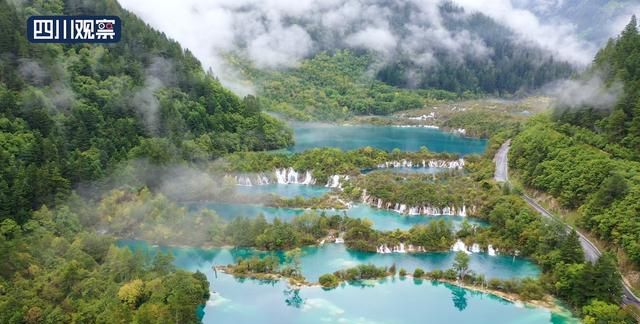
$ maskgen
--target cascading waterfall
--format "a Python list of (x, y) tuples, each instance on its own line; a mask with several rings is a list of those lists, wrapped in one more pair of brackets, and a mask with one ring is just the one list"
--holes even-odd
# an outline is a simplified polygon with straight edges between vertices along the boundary
[(288, 179), (287, 180), (286, 173), (286, 169), (282, 168), (284, 169), (276, 169), (275, 172), (278, 185), (279, 184), (286, 184)]
[(497, 252), (490, 243), (487, 248), (487, 252), (489, 256), (496, 256), (496, 252)]
[(249, 177), (247, 176), (236, 176), (235, 179), (236, 179), (236, 183), (241, 186), (252, 186), (252, 183)]
[(462, 242), (459, 238), (450, 249), (454, 252), (460, 252), (460, 251), (464, 252), (468, 254), (470, 254), (472, 253), (467, 250), (467, 247), (464, 242)]
[(376, 251), (377, 253), (386, 254), (397, 252), (396, 246), (391, 249), (385, 244), (383, 244), (376, 248)]
[(326, 183), (325, 187), (342, 189), (342, 186), (341, 179), (344, 181), (350, 180), (348, 175), (333, 175), (328, 178), (327, 185)]
[[(385, 203), (382, 199), (368, 195), (365, 189), (361, 198), (363, 202), (371, 206), (374, 206), (379, 209), (390, 209), (398, 213), (410, 215), (418, 215), (437, 216), (441, 215), (448, 216), (456, 216), (467, 217), (467, 207), (463, 203), (462, 207), (458, 208), (454, 206), (446, 206), (442, 208), (436, 207), (430, 205), (418, 206), (409, 206), (405, 204), (395, 203)], [(330, 179), (326, 187), (328, 187), (335, 180)], [(471, 209), (475, 211), (475, 206)]]
[(298, 183), (298, 172), (291, 168), (289, 168), (287, 176), (287, 183), (291, 183), (296, 184)]
[(417, 168), (421, 167), (426, 168), (438, 168), (459, 169), (463, 169), (465, 164), (464, 158), (461, 158), (457, 160), (422, 160), (421, 162), (415, 163), (413, 161), (404, 159), (402, 160), (388, 161), (377, 165), (377, 168), (381, 169), (388, 168)]
[(304, 175), (300, 172), (297, 171), (292, 168), (281, 168), (273, 170), (275, 177), (270, 177), (263, 173), (252, 175), (243, 175), (235, 176), (236, 184), (243, 186), (262, 185), (266, 185), (274, 182), (280, 184), (293, 184), (312, 185), (316, 183), (311, 171), (305, 171)]
[(480, 245), (476, 243), (473, 243), (471, 248), (471, 252), (474, 253), (479, 253), (481, 252), (480, 247)]

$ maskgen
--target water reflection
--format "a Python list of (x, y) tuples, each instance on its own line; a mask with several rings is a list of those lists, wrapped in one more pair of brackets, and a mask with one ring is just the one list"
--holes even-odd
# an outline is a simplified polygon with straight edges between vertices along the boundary
[(467, 308), (467, 300), (466, 296), (467, 292), (465, 289), (459, 287), (453, 286), (449, 286), (451, 287), (446, 287), (451, 290), (452, 294), (452, 300), (455, 308), (456, 308), (460, 311), (462, 311)]
[(296, 308), (300, 308), (302, 307), (304, 303), (304, 299), (300, 296), (300, 289), (285, 289), (283, 292), (286, 298), (285, 301), (286, 305), (292, 307)]
[[(216, 279), (211, 266), (232, 263), (234, 258), (259, 253), (248, 249), (215, 249), (154, 247), (141, 241), (118, 241), (119, 245), (152, 254), (160, 250), (164, 252), (170, 251), (174, 254), (176, 267), (192, 271), (198, 270), (206, 274), (211, 286), (212, 296), (203, 309), (198, 310), (203, 323), (264, 323), (270, 324), (293, 323), (357, 323), (370, 322), (393, 323), (425, 323), (425, 314), (439, 314), (428, 318), (429, 323), (462, 323), (491, 324), (496, 323), (495, 314), (500, 314), (500, 322), (517, 324), (548, 323), (573, 323), (569, 316), (552, 314), (546, 310), (518, 307), (502, 298), (468, 290), (463, 297), (457, 296), (457, 304), (452, 303), (453, 293), (446, 284), (430, 284), (423, 279), (401, 280), (396, 277), (381, 281), (371, 280), (358, 283), (342, 284), (338, 288), (326, 291), (318, 287), (304, 287), (298, 291), (289, 287), (285, 281), (276, 282), (234, 278), (221, 272)], [(316, 278), (316, 274), (322, 274), (344, 268), (341, 264), (331, 264), (337, 258), (351, 261), (343, 245), (331, 245), (309, 250), (301, 259), (303, 271), (308, 278)], [(512, 258), (491, 257), (472, 254), (472, 267), (490, 277), (510, 277), (514, 275), (537, 275), (521, 265), (513, 264)], [(418, 266), (425, 270), (435, 267), (450, 266), (450, 260), (442, 264), (426, 256), (420, 257), (409, 255), (382, 255), (370, 254), (374, 263), (387, 266), (393, 263), (410, 271)], [(466, 304), (463, 312), (457, 308)], [(516, 257), (516, 262), (523, 261)]]

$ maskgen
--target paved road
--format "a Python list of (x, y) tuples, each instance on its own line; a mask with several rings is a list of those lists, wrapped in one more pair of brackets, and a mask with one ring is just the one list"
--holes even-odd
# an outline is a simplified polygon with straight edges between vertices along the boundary
[[(494, 178), (499, 182), (504, 182), (508, 181), (508, 171), (507, 156), (510, 146), (510, 140), (507, 140), (501, 147), (496, 154), (494, 160), (496, 163), (496, 169)], [(597, 247), (582, 234), (578, 231), (575, 231), (578, 233), (581, 246), (588, 261), (595, 262), (600, 257), (601, 253)], [(554, 216), (547, 210), (533, 199), (524, 193), (522, 198), (533, 208), (543, 216), (560, 223), (565, 226), (568, 231), (573, 229), (572, 227)], [(622, 281), (623, 287), (623, 304), (634, 304), (640, 307), (640, 299), (632, 291), (625, 281)]]
[(497, 152), (494, 158), (494, 162), (496, 163), (495, 174), (494, 179), (499, 182), (504, 182), (508, 181), (508, 153), (510, 146), (510, 139), (503, 143)]

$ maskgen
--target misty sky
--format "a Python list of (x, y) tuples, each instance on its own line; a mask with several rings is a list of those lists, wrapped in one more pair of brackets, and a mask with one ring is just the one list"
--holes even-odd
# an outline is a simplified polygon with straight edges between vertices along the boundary
[[(235, 72), (226, 65), (221, 55), (230, 52), (242, 53), (260, 67), (280, 68), (293, 66), (302, 59), (312, 54), (321, 47), (321, 43), (335, 43), (337, 47), (354, 47), (372, 50), (384, 58), (400, 53), (421, 64), (436, 64), (433, 54), (436, 50), (445, 50), (453, 56), (473, 55), (478, 56), (486, 55), (491, 50), (471, 31), (451, 31), (445, 28), (437, 8), (438, 0), (407, 0), (395, 1), (369, 0), (188, 0), (181, 1), (157, 0), (151, 4), (142, 1), (120, 0), (122, 5), (193, 52), (206, 67), (210, 67), (226, 86), (240, 94), (252, 92), (251, 85), (236, 81)], [(531, 1), (527, 0), (456, 0), (455, 3), (464, 7), (467, 14), (481, 12), (513, 30), (521, 42), (534, 45), (550, 51), (554, 56), (581, 66), (588, 64), (601, 44), (595, 44), (580, 38), (576, 26), (570, 21), (555, 19), (553, 23), (545, 22), (534, 14), (550, 10), (561, 4), (562, 0)], [(391, 28), (393, 13), (399, 4), (409, 3), (414, 7), (407, 21), (403, 22), (409, 32), (402, 35), (395, 34)], [(628, 20), (630, 14), (615, 18), (610, 26), (602, 26), (615, 36)], [(517, 8), (511, 1), (519, 1)]]

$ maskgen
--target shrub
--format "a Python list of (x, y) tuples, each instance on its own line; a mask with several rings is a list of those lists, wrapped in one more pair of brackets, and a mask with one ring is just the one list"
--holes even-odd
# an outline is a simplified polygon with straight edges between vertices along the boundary
[(319, 281), (320, 285), (324, 288), (331, 289), (336, 287), (339, 285), (340, 281), (334, 274), (325, 274), (319, 277)]

